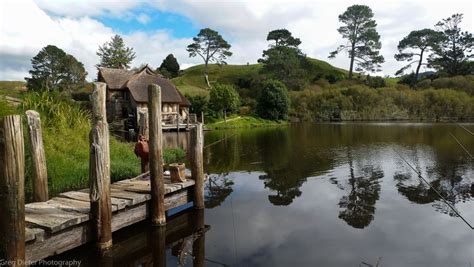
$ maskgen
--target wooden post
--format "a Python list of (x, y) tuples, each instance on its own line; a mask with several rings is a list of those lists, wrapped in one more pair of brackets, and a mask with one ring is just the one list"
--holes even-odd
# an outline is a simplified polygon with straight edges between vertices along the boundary
[(48, 194), (48, 181), (46, 161), (44, 148), (42, 134), (41, 122), (39, 113), (33, 110), (27, 110), (26, 113), (28, 125), (29, 135), (29, 141), (31, 153), (32, 163), (32, 174), (33, 196), (33, 202), (44, 202), (49, 199)]
[(179, 112), (177, 112), (176, 115), (176, 122), (177, 132), (179, 132)]
[(4, 117), (0, 119), (0, 217), (0, 234), (1, 238), (0, 247), (0, 260), (6, 261), (8, 266), (25, 266), (25, 209), (24, 186), (24, 177), (25, 167), (23, 133), (21, 119), (20, 115), (13, 115)]
[(140, 110), (139, 113), (139, 135), (141, 135), (149, 139), (149, 127), (148, 112), (146, 112), (142, 110)]
[(111, 224), (112, 214), (110, 184), (110, 163), (109, 140), (109, 135), (108, 126), (106, 118), (106, 83), (95, 82), (91, 98), (92, 103), (92, 127), (90, 135), (90, 160), (89, 167), (90, 191), (91, 213), (91, 219), (93, 230), (93, 236), (96, 240), (96, 245), (100, 252), (104, 252), (112, 247), (112, 237)]
[(186, 129), (189, 130), (189, 120), (190, 118), (189, 109), (187, 113), (186, 112), (187, 116), (186, 119), (187, 117), (186, 123), (187, 121)]
[(150, 152), (149, 156), (150, 160), (150, 171), (151, 193), (151, 221), (153, 225), (164, 225), (166, 222), (164, 199), (165, 189), (164, 184), (163, 165), (162, 142), (162, 127), (161, 104), (161, 88), (155, 84), (151, 84), (148, 88), (148, 96), (149, 126), (150, 138), (149, 142)]
[(200, 209), (204, 209), (204, 181), (203, 158), (203, 132), (201, 123), (197, 123), (195, 127), (191, 129), (190, 141), (190, 145), (189, 152), (191, 156), (191, 169), (192, 177), (195, 181), (195, 185), (194, 204), (195, 208)]

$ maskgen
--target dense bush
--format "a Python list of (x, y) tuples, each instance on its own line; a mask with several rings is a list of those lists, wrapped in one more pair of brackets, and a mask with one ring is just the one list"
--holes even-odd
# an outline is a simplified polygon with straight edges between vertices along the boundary
[(215, 112), (220, 116), (222, 113), (225, 117), (227, 113), (232, 113), (237, 112), (240, 106), (240, 98), (238, 93), (235, 88), (231, 85), (219, 84), (214, 84), (210, 91), (209, 98), (209, 108)]
[(288, 117), (290, 103), (288, 95), (288, 91), (285, 85), (281, 82), (274, 80), (268, 80), (264, 85), (257, 102), (257, 114), (262, 118), (272, 120), (286, 120)]
[(376, 90), (363, 85), (356, 85), (343, 88), (337, 88), (325, 89), (320, 92), (306, 90), (299, 92), (290, 92), (292, 106), (291, 111), (291, 116), (306, 120), (328, 121), (333, 120), (407, 120), (411, 119), (420, 120), (465, 120), (474, 118), (474, 96), (471, 96), (464, 92), (451, 89), (437, 89), (413, 90), (402, 87), (397, 88), (391, 87), (386, 87)]

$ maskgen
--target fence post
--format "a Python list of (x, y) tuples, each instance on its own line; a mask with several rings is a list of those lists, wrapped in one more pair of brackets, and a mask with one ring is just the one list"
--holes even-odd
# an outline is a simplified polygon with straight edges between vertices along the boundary
[(32, 166), (33, 202), (44, 202), (49, 199), (48, 192), (48, 178), (46, 161), (42, 133), (41, 122), (39, 113), (33, 110), (27, 110), (26, 113), (28, 125), (29, 135), (29, 143), (31, 148)]
[(108, 124), (106, 118), (106, 83), (95, 82), (93, 91), (91, 96), (92, 112), (92, 127), (90, 135), (90, 158), (89, 169), (90, 189), (91, 217), (93, 232), (97, 247), (100, 252), (104, 252), (112, 247), (112, 236), (111, 223), (112, 215), (110, 185), (110, 160)]
[(24, 184), (24, 175), (25, 167), (23, 133), (21, 119), (20, 115), (13, 115), (11, 116), (6, 116), (0, 119), (0, 212), (1, 216), (0, 223), (0, 235), (2, 240), (0, 243), (0, 259), (13, 262), (9, 266), (25, 266), (25, 207)]
[(148, 101), (149, 123), (149, 128), (150, 136), (149, 145), (150, 151), (149, 155), (150, 161), (150, 172), (151, 194), (151, 221), (153, 225), (164, 225), (166, 222), (164, 199), (165, 189), (164, 184), (163, 165), (162, 142), (162, 127), (161, 104), (161, 88), (155, 84), (150, 84), (148, 87)]
[(192, 177), (195, 181), (195, 185), (194, 200), (194, 204), (195, 208), (200, 209), (204, 209), (204, 181), (203, 158), (203, 128), (201, 123), (197, 123), (195, 127), (191, 129), (190, 142), (190, 147), (189, 151), (191, 156), (191, 169)]

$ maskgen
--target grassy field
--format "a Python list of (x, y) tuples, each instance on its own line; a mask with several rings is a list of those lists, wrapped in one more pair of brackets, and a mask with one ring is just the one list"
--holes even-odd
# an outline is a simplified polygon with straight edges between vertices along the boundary
[(0, 96), (4, 95), (17, 98), (21, 98), (21, 97), (26, 91), (26, 83), (22, 81), (0, 81)]

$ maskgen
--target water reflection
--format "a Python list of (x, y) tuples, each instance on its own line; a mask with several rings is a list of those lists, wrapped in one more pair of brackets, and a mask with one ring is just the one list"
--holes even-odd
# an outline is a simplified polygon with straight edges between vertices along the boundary
[(205, 208), (211, 209), (221, 205), (225, 200), (233, 191), (232, 186), (235, 183), (227, 177), (227, 173), (223, 173), (225, 174), (221, 174), (208, 176), (208, 180), (205, 186), (206, 195), (205, 196)]

